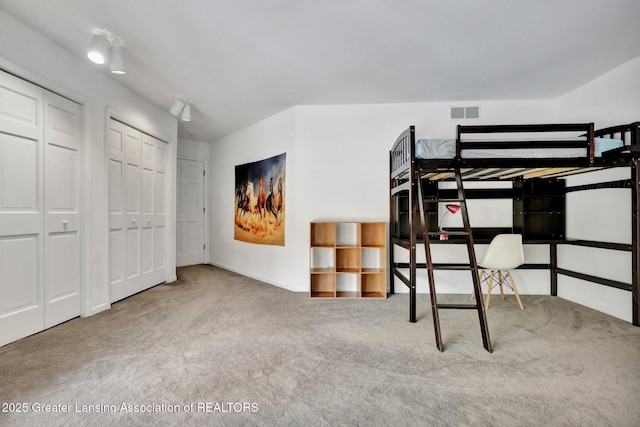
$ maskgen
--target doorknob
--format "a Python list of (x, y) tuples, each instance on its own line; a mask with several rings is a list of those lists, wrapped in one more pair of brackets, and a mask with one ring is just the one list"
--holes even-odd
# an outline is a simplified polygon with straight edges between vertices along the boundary
[(68, 226), (68, 220), (64, 220), (62, 222), (63, 226), (64, 227), (62, 228), (66, 230)]

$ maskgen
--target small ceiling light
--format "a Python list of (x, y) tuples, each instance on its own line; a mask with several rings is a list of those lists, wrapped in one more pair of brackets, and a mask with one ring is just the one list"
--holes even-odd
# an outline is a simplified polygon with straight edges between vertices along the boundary
[(175, 117), (179, 117), (182, 121), (187, 122), (191, 121), (191, 109), (190, 100), (186, 100), (181, 98), (177, 98), (174, 102), (169, 110), (170, 114)]
[(106, 38), (99, 34), (95, 34), (93, 38), (90, 49), (87, 56), (91, 61), (97, 64), (105, 64), (110, 45), (109, 41)]
[(186, 104), (182, 112), (181, 116), (180, 116), (182, 121), (189, 122), (191, 121), (191, 106), (190, 104)]
[(121, 46), (118, 44), (110, 48), (109, 55), (109, 61), (110, 69), (111, 73), (120, 75), (126, 73), (123, 59)]
[(171, 107), (169, 111), (172, 116), (178, 117), (180, 116), (186, 104), (184, 101), (180, 99), (176, 99)]

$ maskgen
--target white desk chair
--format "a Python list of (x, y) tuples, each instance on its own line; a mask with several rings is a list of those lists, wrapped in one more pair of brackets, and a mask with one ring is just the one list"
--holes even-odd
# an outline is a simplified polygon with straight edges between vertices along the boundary
[[(486, 308), (489, 308), (492, 287), (499, 286), (502, 300), (504, 300), (504, 295), (503, 284), (513, 290), (518, 303), (521, 309), (524, 310), (524, 308), (514, 281), (509, 270), (517, 268), (524, 263), (524, 257), (522, 241), (522, 235), (518, 234), (500, 234), (495, 236), (491, 242), (483, 259), (478, 264), (482, 269), (480, 273), (480, 281), (488, 281), (488, 290), (486, 302)], [(495, 272), (499, 281), (495, 284), (493, 284)], [(489, 269), (490, 273), (485, 272)]]

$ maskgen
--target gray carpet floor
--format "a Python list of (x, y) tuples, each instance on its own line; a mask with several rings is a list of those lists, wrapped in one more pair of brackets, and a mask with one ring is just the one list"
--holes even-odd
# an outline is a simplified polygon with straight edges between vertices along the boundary
[(545, 296), (522, 296), (526, 311), (521, 311), (511, 295), (504, 302), (495, 297), (487, 313), (494, 353), (484, 351), (476, 311), (441, 311), (445, 352), (436, 349), (427, 294), (419, 296), (419, 322), (408, 323), (408, 295), (394, 295), (385, 300), (312, 300), (306, 294), (289, 292), (212, 266), (178, 268), (179, 281), (150, 289), (113, 305), (110, 310), (88, 318), (79, 318), (0, 348), (0, 426), (109, 426), (183, 425), (266, 426), (640, 426), (640, 328), (560, 298)]

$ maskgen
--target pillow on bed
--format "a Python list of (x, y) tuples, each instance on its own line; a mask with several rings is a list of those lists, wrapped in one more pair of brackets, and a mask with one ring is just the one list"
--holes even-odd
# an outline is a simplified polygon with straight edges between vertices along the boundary
[(594, 138), (595, 144), (594, 153), (595, 157), (601, 157), (603, 152), (616, 148), (624, 146), (624, 141), (617, 139), (596, 137)]
[(456, 147), (456, 139), (419, 139), (416, 143), (415, 152), (416, 158), (423, 159), (451, 159), (455, 157)]

